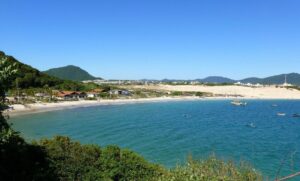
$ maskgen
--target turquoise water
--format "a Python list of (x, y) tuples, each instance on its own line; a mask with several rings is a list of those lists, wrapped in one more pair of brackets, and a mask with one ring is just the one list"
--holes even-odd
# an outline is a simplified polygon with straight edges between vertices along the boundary
[[(111, 105), (72, 109), (15, 117), (10, 120), (14, 128), (19, 131), (28, 139), (35, 139), (57, 135), (66, 135), (85, 143), (95, 143), (101, 145), (115, 144), (125, 148), (129, 148), (141, 154), (149, 160), (171, 167), (184, 161), (189, 153), (196, 158), (205, 158), (214, 152), (219, 158), (247, 161), (264, 174), (272, 178), (282, 164), (281, 175), (285, 175), (300, 169), (300, 118), (293, 118), (291, 114), (300, 113), (300, 101), (271, 100), (273, 101), (249, 100), (247, 107), (237, 107), (230, 105), (230, 101), (224, 100), (209, 100), (207, 101), (187, 101), (131, 104), (121, 105)], [(277, 112), (286, 112), (286, 117), (277, 116)], [(278, 104), (278, 107), (272, 107), (271, 104)]]

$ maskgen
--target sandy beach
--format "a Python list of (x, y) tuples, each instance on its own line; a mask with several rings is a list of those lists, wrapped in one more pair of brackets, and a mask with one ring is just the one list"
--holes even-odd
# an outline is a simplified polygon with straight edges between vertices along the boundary
[(135, 103), (152, 102), (170, 101), (191, 100), (202, 100), (225, 99), (233, 99), (237, 96), (239, 96), (243, 99), (285, 99), (300, 100), (300, 91), (293, 89), (270, 87), (264, 87), (256, 88), (237, 86), (202, 86), (180, 85), (173, 86), (169, 85), (161, 85), (157, 86), (132, 86), (129, 88), (140, 89), (162, 90), (165, 91), (180, 91), (199, 92), (197, 91), (214, 93), (214, 97), (199, 98), (194, 96), (186, 97), (165, 97), (151, 98), (129, 99), (102, 100), (94, 101), (83, 100), (81, 101), (69, 101), (53, 103), (38, 103), (23, 105), (11, 105), (12, 109), (5, 113), (12, 116), (27, 114), (50, 111), (82, 107), (97, 106), (102, 105), (125, 104)]
[(234, 95), (249, 99), (300, 99), (300, 91), (295, 89), (279, 88), (274, 87), (276, 86), (257, 87), (233, 86), (235, 85), (229, 86), (215, 86), (193, 85), (162, 85), (148, 86), (142, 85), (144, 86), (127, 86), (127, 88), (138, 89), (148, 89), (152, 90), (171, 91), (202, 92), (206, 92), (214, 94), (216, 96), (221, 96), (225, 98), (227, 97), (231, 97)]
[(92, 100), (70, 101), (59, 102), (55, 103), (36, 103), (23, 105), (19, 104), (11, 105), (12, 109), (6, 111), (5, 114), (7, 114), (10, 116), (17, 116), (27, 114), (37, 113), (44, 112), (59, 110), (76, 108), (81, 107), (99, 106), (102, 105), (110, 105), (131, 104), (137, 103), (152, 102), (174, 101), (195, 100), (199, 100), (202, 98), (196, 97), (161, 97), (157, 98), (150, 98), (130, 99), (126, 99), (104, 100), (100, 100), (96, 101)]

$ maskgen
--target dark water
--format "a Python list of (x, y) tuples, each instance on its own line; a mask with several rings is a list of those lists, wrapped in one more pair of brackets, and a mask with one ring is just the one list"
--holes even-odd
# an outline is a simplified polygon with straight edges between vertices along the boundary
[[(28, 139), (35, 139), (57, 135), (67, 135), (84, 143), (95, 143), (101, 145), (116, 144), (124, 148), (129, 148), (141, 154), (149, 160), (171, 167), (184, 161), (190, 153), (196, 158), (205, 158), (213, 153), (223, 159), (233, 159), (237, 161), (247, 161), (266, 176), (273, 178), (282, 164), (281, 175), (289, 174), (295, 171), (300, 171), (300, 118), (292, 118), (293, 113), (300, 113), (300, 101), (271, 100), (273, 101), (249, 100), (247, 107), (237, 107), (230, 105), (230, 101), (220, 100), (209, 100), (207, 101), (187, 101), (117, 105), (91, 107), (87, 108), (80, 108), (22, 116), (16, 117), (11, 119), (14, 128), (22, 133)], [(286, 117), (277, 116), (277, 112), (286, 112)], [(278, 104), (278, 107), (272, 107), (271, 104)]]

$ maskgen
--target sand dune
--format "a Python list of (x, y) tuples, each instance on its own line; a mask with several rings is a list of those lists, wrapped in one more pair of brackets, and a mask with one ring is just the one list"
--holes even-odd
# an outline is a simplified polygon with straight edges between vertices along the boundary
[(224, 97), (228, 96), (237, 95), (247, 98), (268, 99), (300, 99), (300, 91), (295, 89), (279, 88), (274, 87), (276, 86), (262, 87), (254, 88), (250, 87), (238, 86), (215, 86), (193, 85), (156, 85), (154, 86), (132, 86), (129, 88), (138, 88), (155, 90), (174, 91), (180, 91), (203, 92), (207, 92), (211, 93), (215, 95), (223, 95)]

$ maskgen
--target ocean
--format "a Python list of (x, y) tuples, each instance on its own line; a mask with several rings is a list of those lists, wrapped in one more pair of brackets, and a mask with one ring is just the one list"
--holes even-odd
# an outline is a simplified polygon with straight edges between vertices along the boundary
[[(201, 100), (199, 101), (180, 101), (141, 103), (116, 105), (108, 105), (70, 109), (12, 117), (9, 122), (13, 124), (13, 128), (18, 131), (28, 140), (52, 137), (56, 135), (65, 135), (84, 143), (97, 144), (101, 146), (110, 145), (117, 145), (123, 148), (128, 148), (140, 154), (150, 161), (161, 164), (170, 168), (185, 162), (186, 158), (191, 155), (196, 159), (204, 159), (213, 154), (221, 159), (247, 162), (265, 176), (273, 179), (278, 171), (283, 176), (300, 170), (300, 119), (292, 116), (296, 113), (300, 113), (300, 101), (292, 100), (247, 100), (248, 105), (244, 107), (232, 106), (229, 100)], [(286, 116), (277, 116), (279, 112), (286, 113)], [(277, 103), (277, 107), (271, 106)]]

